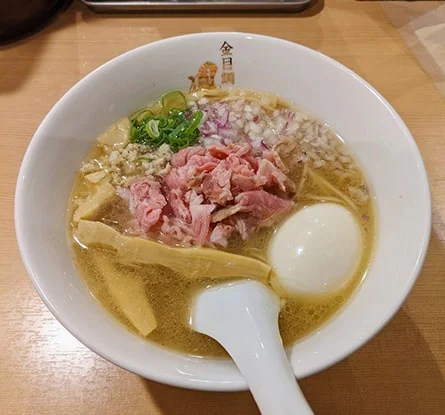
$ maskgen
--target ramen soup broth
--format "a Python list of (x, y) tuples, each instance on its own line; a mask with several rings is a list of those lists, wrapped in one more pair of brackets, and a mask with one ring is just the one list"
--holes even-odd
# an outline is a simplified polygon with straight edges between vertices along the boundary
[[(285, 345), (289, 346), (322, 325), (346, 303), (365, 276), (372, 253), (375, 223), (372, 199), (364, 174), (340, 139), (325, 124), (295, 109), (274, 95), (235, 90), (200, 90), (186, 96), (179, 93), (167, 94), (156, 104), (116, 123), (100, 137), (78, 172), (70, 201), (69, 235), (78, 269), (93, 295), (107, 310), (132, 332), (143, 335), (134, 323), (144, 311), (151, 312), (156, 323), (145, 321), (146, 339), (187, 354), (209, 357), (223, 357), (227, 355), (218, 343), (207, 336), (194, 332), (188, 325), (191, 301), (199, 290), (240, 276), (234, 275), (218, 277), (196, 275), (186, 266), (182, 272), (164, 265), (129, 259), (105, 243), (86, 244), (75, 235), (82, 221), (99, 222), (129, 238), (143, 238), (180, 249), (207, 247), (268, 263), (267, 252), (272, 234), (290, 214), (314, 203), (334, 202), (343, 205), (353, 213), (361, 225), (364, 245), (359, 265), (348, 284), (335, 292), (312, 295), (288, 294), (272, 283), (283, 304), (279, 318), (280, 331)], [(257, 180), (261, 173), (278, 169), (285, 175), (275, 174), (283, 180), (256, 182), (255, 196), (266, 196), (278, 206), (277, 214), (269, 210), (266, 217), (242, 198), (253, 195), (252, 191), (241, 191), (245, 177), (236, 184), (236, 175), (232, 172), (229, 194), (221, 196), (221, 192), (206, 192), (218, 170), (235, 172), (241, 162), (249, 170), (250, 180)], [(196, 170), (189, 187), (178, 196), (169, 185), (173, 178), (185, 172), (189, 165)], [(197, 210), (211, 218), (209, 227), (197, 227), (194, 215)], [(178, 138), (166, 127), (164, 136), (157, 134), (169, 122), (185, 135)], [(178, 215), (177, 197), (190, 216)], [(106, 273), (106, 268), (114, 276), (112, 281)], [(124, 308), (132, 302), (133, 311)], [(188, 116), (180, 119), (179, 110)], [(154, 138), (143, 136), (147, 130)], [(131, 289), (138, 293), (133, 300)], [(135, 303), (142, 304), (135, 312)], [(197, 171), (193, 164), (201, 163)], [(178, 117), (173, 123), (169, 117)]]

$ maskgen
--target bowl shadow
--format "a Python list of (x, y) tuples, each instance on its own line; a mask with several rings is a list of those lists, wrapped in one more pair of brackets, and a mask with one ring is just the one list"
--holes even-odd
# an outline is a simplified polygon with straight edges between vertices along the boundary
[(226, 415), (230, 414), (243, 415), (258, 415), (259, 412), (253, 399), (249, 392), (207, 392), (178, 388), (158, 383), (141, 378), (150, 397), (153, 402), (158, 408), (159, 414), (168, 415)]
[(314, 376), (304, 379), (300, 383), (307, 399), (317, 415), (339, 415), (354, 414), (369, 415), (378, 413), (396, 415), (413, 414), (442, 415), (445, 407), (445, 380), (426, 341), (406, 311), (402, 309), (385, 329), (373, 340), (357, 352), (339, 364)]

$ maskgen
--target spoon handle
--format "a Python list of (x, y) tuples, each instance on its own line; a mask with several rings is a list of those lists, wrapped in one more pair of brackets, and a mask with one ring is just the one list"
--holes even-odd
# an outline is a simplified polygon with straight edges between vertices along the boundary
[(308, 415), (313, 414), (298, 385), (283, 346), (278, 327), (279, 301), (271, 291), (262, 284), (251, 280), (224, 287), (224, 292), (216, 289), (214, 293), (208, 292), (200, 297), (199, 306), (207, 311), (206, 318), (196, 320), (193, 324), (198, 330), (218, 340), (231, 356), (246, 380), (253, 396), (260, 410), (263, 415)]

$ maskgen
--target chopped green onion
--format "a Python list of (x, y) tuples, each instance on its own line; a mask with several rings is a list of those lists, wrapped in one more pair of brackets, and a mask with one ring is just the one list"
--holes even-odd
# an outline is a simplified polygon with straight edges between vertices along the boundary
[(152, 111), (144, 109), (136, 113), (131, 119), (130, 142), (142, 144), (154, 147), (158, 147), (165, 143), (174, 151), (193, 145), (199, 136), (199, 127), (204, 114), (200, 111), (196, 111), (186, 118), (187, 111), (185, 95), (178, 91), (173, 91), (161, 97), (162, 113), (156, 116)]
[(152, 111), (151, 111), (146, 108), (142, 108), (144, 109), (139, 110), (134, 113), (129, 117), (131, 121), (136, 120), (140, 123), (143, 119), (154, 115)]
[(155, 160), (155, 158), (153, 157), (143, 157), (143, 156), (138, 158), (137, 157), (136, 162), (141, 162), (146, 161), (150, 162)]
[(160, 134), (158, 127), (160, 121), (155, 119), (150, 119), (147, 124), (146, 130), (148, 135), (153, 139), (155, 139), (159, 138)]
[(171, 91), (171, 92), (164, 94), (161, 98), (161, 105), (164, 112), (166, 112), (173, 109), (183, 109), (187, 108), (187, 102), (186, 98), (182, 92), (178, 91)]
[(202, 120), (203, 115), (201, 111), (194, 112), (189, 118), (185, 118), (185, 111), (169, 111), (166, 115), (150, 116), (140, 121), (133, 119), (130, 134), (130, 141), (141, 144), (158, 147), (166, 142), (172, 148), (172, 152), (194, 144), (199, 135), (199, 126)]
[(196, 129), (198, 129), (199, 126), (203, 117), (203, 113), (201, 111), (197, 111), (190, 116), (188, 120), (189, 124), (185, 130), (183, 134), (188, 135), (193, 134)]

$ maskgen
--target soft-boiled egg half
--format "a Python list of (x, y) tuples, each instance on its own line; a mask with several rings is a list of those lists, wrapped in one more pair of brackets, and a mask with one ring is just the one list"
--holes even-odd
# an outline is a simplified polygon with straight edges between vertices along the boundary
[(357, 219), (347, 208), (335, 203), (318, 203), (301, 209), (290, 217), (278, 228), (271, 241), (268, 254), (270, 262), (277, 276), (277, 281), (285, 292), (293, 294), (314, 294), (334, 292), (345, 286), (353, 276), (359, 264), (363, 248), (362, 231)]

